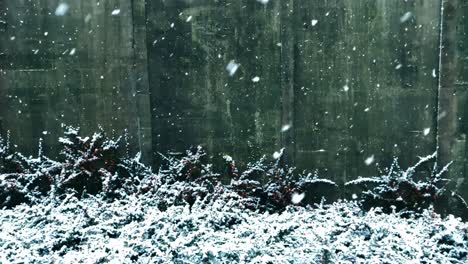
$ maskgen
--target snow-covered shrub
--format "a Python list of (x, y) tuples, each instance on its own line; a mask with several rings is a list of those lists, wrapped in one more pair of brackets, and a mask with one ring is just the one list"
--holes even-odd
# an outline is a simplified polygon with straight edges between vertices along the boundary
[(60, 173), (61, 164), (47, 158), (42, 155), (42, 151), (41, 140), (39, 143), (39, 153), (37, 158), (27, 157), (16, 151), (11, 148), (8, 135), (6, 141), (0, 137), (0, 208), (6, 207), (10, 208), (24, 202), (35, 202), (41, 199), (41, 197), (51, 190), (54, 174)]
[(213, 172), (211, 164), (207, 164), (205, 160), (206, 154), (202, 147), (200, 146), (186, 151), (185, 156), (178, 158), (174, 156), (165, 156), (161, 154), (163, 158), (163, 163), (160, 168), (156, 179), (153, 179), (153, 191), (159, 199), (159, 208), (166, 208), (171, 205), (175, 205), (186, 204), (193, 205), (197, 199), (203, 199), (209, 194), (215, 191), (216, 186), (220, 185), (219, 174)]
[(58, 178), (57, 183), (58, 190), (62, 192), (67, 189), (72, 189), (80, 193), (85, 192), (91, 194), (97, 194), (102, 192), (109, 198), (115, 198), (138, 191), (139, 182), (151, 172), (139, 160), (140, 153), (134, 158), (130, 158), (128, 152), (122, 144), (122, 137), (114, 138), (109, 138), (102, 128), (91, 137), (81, 137), (79, 134), (79, 128), (68, 127), (63, 136), (59, 140), (63, 147), (61, 154), (64, 156), (65, 160), (63, 168)]
[(330, 180), (321, 178), (320, 179), (316, 172), (315, 174), (310, 173), (306, 174), (304, 173), (298, 176), (299, 179), (296, 184), (298, 189), (299, 193), (303, 194), (303, 198), (299, 204), (306, 205), (310, 205), (321, 204), (324, 200), (328, 203), (334, 202), (338, 200), (340, 196), (340, 192), (339, 187), (336, 183)]
[[(200, 146), (187, 151), (184, 156), (162, 155), (164, 161), (156, 174), (151, 169), (140, 162), (140, 153), (133, 158), (129, 155), (126, 137), (110, 138), (101, 129), (91, 137), (81, 137), (78, 128), (68, 127), (59, 141), (62, 145), (62, 161), (53, 161), (43, 155), (40, 141), (38, 158), (27, 158), (10, 148), (9, 140), (0, 140), (0, 207), (13, 207), (23, 202), (36, 203), (48, 195), (62, 195), (71, 191), (78, 196), (85, 194), (102, 195), (108, 199), (120, 199), (133, 194), (143, 195), (150, 194), (157, 205), (162, 211), (173, 205), (192, 205), (198, 200), (218, 199), (227, 191), (235, 195), (230, 198), (236, 201), (237, 205), (247, 209), (274, 212), (280, 212), (290, 205), (297, 205), (301, 206), (321, 204), (323, 199), (334, 202), (342, 192), (334, 182), (319, 178), (316, 174), (298, 173), (284, 162), (282, 150), (271, 161), (264, 157), (255, 162), (249, 163), (246, 169), (241, 171), (236, 167), (234, 159), (229, 156), (224, 156), (225, 169), (220, 174), (213, 171), (213, 166), (207, 163), (207, 155)], [(383, 177), (362, 178), (346, 183), (344, 187), (345, 192), (356, 194), (363, 208), (368, 210), (374, 207), (382, 207), (386, 212), (397, 211), (419, 212), (423, 209), (433, 206), (439, 213), (446, 214), (453, 213), (460, 216), (468, 217), (467, 205), (459, 195), (451, 192), (446, 187), (446, 181), (442, 177), (448, 166), (439, 171), (435, 170), (428, 177), (420, 166), (436, 159), (434, 154), (423, 159), (414, 166), (402, 171), (395, 162)], [(222, 184), (223, 177), (230, 180), (230, 184)]]
[(103, 189), (103, 183), (106, 178), (109, 181), (116, 180), (112, 178), (115, 174), (119, 156), (119, 144), (120, 138), (114, 140), (107, 137), (102, 129), (91, 137), (81, 137), (79, 134), (79, 128), (68, 127), (65, 133), (64, 137), (59, 138), (59, 142), (61, 143), (63, 148), (61, 153), (65, 158), (64, 167), (58, 179), (57, 184), (59, 190), (73, 189), (79, 193), (85, 191), (90, 194), (95, 194), (100, 193)]
[(10, 133), (8, 132), (6, 140), (0, 136), (0, 173), (4, 174), (13, 173), (21, 173), (28, 172), (28, 159), (20, 153), (16, 151), (11, 147), (10, 140)]
[(244, 198), (243, 202), (247, 208), (264, 211), (265, 210), (272, 212), (281, 211), (285, 209), (288, 205), (298, 204), (302, 205), (318, 203), (324, 197), (313, 191), (317, 185), (321, 185), (322, 189), (329, 190), (336, 188), (337, 186), (334, 182), (327, 180), (320, 179), (316, 176), (312, 178), (310, 173), (306, 176), (302, 175), (295, 175), (295, 168), (288, 167), (284, 162), (283, 157), (284, 149), (279, 152), (272, 162), (268, 163), (264, 155), (260, 160), (253, 163), (249, 163), (246, 170), (240, 174), (238, 179), (234, 178), (231, 182), (231, 186), (240, 196)]
[(208, 179), (215, 180), (220, 175), (213, 173), (211, 164), (207, 164), (206, 160), (206, 154), (204, 150), (200, 145), (196, 147), (186, 151), (185, 155), (180, 158), (173, 156), (165, 156), (160, 154), (163, 158), (163, 163), (160, 168), (159, 173), (162, 178), (160, 179), (165, 183), (172, 183), (178, 181), (182, 181), (189, 182), (187, 181), (201, 182)]
[(24, 188), (22, 180), (20, 174), (0, 174), (0, 209), (5, 208), (11, 208), (15, 206), (28, 201), (27, 197), (27, 192)]
[(151, 180), (154, 175), (149, 167), (148, 167), (141, 162), (141, 153), (137, 153), (135, 157), (131, 158), (127, 157), (122, 159), (118, 162), (114, 178), (113, 179), (107, 178), (104, 183), (104, 192), (112, 194), (117, 197), (130, 194), (139, 193), (143, 191), (143, 183), (147, 183), (147, 187), (153, 185)]
[(0, 139), (0, 207), (12, 207), (24, 202), (36, 202), (41, 200), (52, 190), (58, 195), (65, 193), (69, 190), (74, 190), (77, 195), (87, 194), (98, 194), (102, 193), (109, 198), (118, 198), (139, 191), (139, 185), (141, 180), (151, 174), (151, 170), (142, 164), (139, 160), (139, 153), (135, 158), (131, 158), (121, 143), (122, 137), (111, 139), (101, 129), (91, 137), (80, 137), (79, 128), (67, 127), (63, 137), (59, 138), (62, 148), (61, 154), (63, 157), (63, 161), (54, 161), (44, 156), (42, 152), (42, 139), (39, 143), (38, 158), (24, 156), (10, 147), (9, 136), (6, 140)]
[[(438, 212), (444, 214), (450, 214), (463, 215), (467, 213), (468, 207), (466, 203), (461, 196), (447, 189), (447, 180), (442, 177), (444, 173), (449, 169), (450, 163), (438, 171), (435, 163), (437, 152), (422, 158), (413, 166), (405, 170), (401, 169), (396, 160), (394, 162), (385, 175), (379, 177), (361, 178), (345, 183), (345, 187), (349, 190), (356, 190), (357, 186), (361, 191), (357, 196), (363, 208), (367, 210), (376, 207), (381, 207), (384, 211), (388, 213), (394, 210), (411, 214), (420, 212), (424, 209), (431, 207), (435, 207)], [(434, 166), (428, 176), (426, 171), (421, 166), (434, 161)]]
[(234, 180), (240, 179), (239, 178), (240, 174), (239, 173), (239, 169), (237, 168), (235, 160), (230, 156), (228, 155), (223, 155), (224, 165), (224, 169), (223, 176), (229, 180), (235, 179)]

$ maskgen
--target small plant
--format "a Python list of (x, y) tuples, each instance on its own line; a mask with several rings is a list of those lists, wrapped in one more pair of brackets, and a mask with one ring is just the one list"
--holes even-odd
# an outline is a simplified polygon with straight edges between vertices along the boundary
[(159, 186), (155, 186), (155, 191), (160, 199), (159, 204), (160, 208), (165, 208), (169, 205), (187, 203), (191, 206), (198, 199), (202, 200), (209, 194), (214, 193), (215, 187), (219, 184), (219, 174), (213, 172), (211, 164), (207, 164), (205, 160), (206, 154), (202, 147), (199, 146), (187, 151), (184, 157), (178, 158), (174, 156), (165, 156), (160, 154), (163, 158), (163, 162), (158, 174), (158, 179), (154, 182), (159, 182)]
[(72, 189), (80, 193), (86, 192), (90, 194), (95, 194), (100, 193), (103, 189), (103, 183), (106, 178), (109, 181), (115, 180), (117, 165), (122, 154), (119, 145), (121, 138), (111, 139), (106, 136), (102, 129), (97, 132), (91, 137), (79, 137), (79, 128), (68, 127), (64, 137), (58, 138), (63, 147), (61, 154), (65, 157), (64, 167), (57, 182), (59, 190)]
[(24, 179), (20, 178), (17, 174), (2, 174), (0, 177), (0, 209), (5, 208), (11, 208), (22, 203), (30, 202), (27, 196), (27, 191), (24, 187)]
[(206, 153), (200, 145), (196, 147), (186, 151), (186, 155), (179, 159), (174, 156), (170, 156), (168, 157), (160, 154), (163, 158), (163, 163), (160, 169), (160, 174), (162, 177), (163, 182), (168, 183), (179, 181), (186, 182), (202, 182), (206, 180), (215, 180), (219, 175), (212, 172), (212, 168), (211, 164), (207, 164), (205, 159), (206, 157)]
[(0, 137), (0, 207), (5, 207), (10, 208), (25, 202), (34, 202), (40, 199), (44, 195), (50, 191), (53, 183), (53, 175), (60, 172), (61, 164), (47, 158), (42, 155), (42, 140), (39, 141), (39, 153), (37, 158), (27, 158), (23, 155), (10, 147), (9, 133), (6, 140)]
[(20, 153), (16, 151), (11, 147), (10, 138), (10, 132), (8, 132), (6, 139), (5, 139), (0, 136), (0, 173), (4, 174), (13, 173), (28, 173), (29, 166), (27, 158)]
[[(247, 170), (242, 173), (238, 179), (233, 179), (231, 183), (232, 189), (245, 199), (243, 202), (246, 207), (255, 210), (264, 210), (272, 212), (283, 211), (287, 206), (297, 204), (313, 204), (317, 202), (315, 195), (311, 192), (317, 184), (324, 185), (322, 188), (334, 188), (338, 186), (332, 181), (320, 179), (316, 176), (313, 179), (309, 173), (305, 178), (301, 175), (294, 175), (295, 169), (288, 167), (284, 162), (284, 148), (274, 158), (273, 163), (267, 163), (265, 155), (257, 162), (248, 164)], [(324, 196), (320, 196), (320, 201)]]
[[(457, 194), (453, 193), (446, 188), (448, 180), (442, 177), (447, 171), (451, 162), (438, 171), (435, 161), (437, 153), (436, 152), (431, 155), (422, 158), (413, 166), (405, 170), (401, 169), (396, 160), (389, 169), (387, 174), (380, 177), (361, 178), (346, 183), (345, 186), (349, 189), (360, 187), (363, 191), (357, 196), (363, 208), (367, 210), (374, 207), (382, 207), (386, 213), (395, 210), (404, 213), (422, 212), (422, 210), (431, 207), (436, 207), (440, 213), (453, 211), (455, 204), (458, 209), (463, 208), (468, 208), (465, 201)], [(425, 177), (421, 169), (422, 165), (430, 162), (434, 162), (434, 166), (429, 177)]]
[(140, 161), (140, 153), (134, 158), (129, 158), (128, 147), (128, 141), (125, 146), (122, 146), (122, 137), (114, 138), (109, 138), (101, 127), (92, 137), (81, 137), (79, 134), (79, 128), (68, 127), (63, 136), (59, 140), (63, 147), (61, 154), (65, 157), (64, 166), (57, 181), (58, 189), (62, 192), (69, 188), (81, 193), (85, 192), (91, 194), (104, 193), (106, 197), (113, 199), (121, 197), (129, 194), (138, 192), (140, 181), (151, 173)]

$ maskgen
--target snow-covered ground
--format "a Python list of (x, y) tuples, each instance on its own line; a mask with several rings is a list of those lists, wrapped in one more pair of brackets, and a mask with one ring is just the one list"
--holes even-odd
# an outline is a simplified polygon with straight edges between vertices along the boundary
[(107, 202), (98, 197), (90, 197), (80, 200), (70, 195), (63, 199), (53, 198), (33, 206), (21, 205), (11, 210), (0, 210), (0, 263), (181, 263), (396, 263), (468, 263), (468, 224), (450, 216), (443, 220), (431, 211), (424, 211), (422, 217), (405, 219), (396, 214), (385, 214), (376, 209), (364, 213), (354, 203), (342, 202), (316, 208), (290, 206), (282, 213), (261, 213), (243, 209), (235, 194), (226, 192), (219, 198), (196, 202), (193, 206), (170, 206), (164, 211), (158, 210), (156, 198), (150, 195), (130, 196), (124, 199)]

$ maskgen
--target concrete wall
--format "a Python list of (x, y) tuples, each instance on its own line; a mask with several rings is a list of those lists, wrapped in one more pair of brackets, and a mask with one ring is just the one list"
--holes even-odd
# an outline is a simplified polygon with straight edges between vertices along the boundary
[(438, 96), (438, 117), (436, 122), (438, 129), (438, 136), (437, 141), (439, 148), (439, 159), (441, 163), (447, 163), (453, 161), (449, 175), (452, 181), (451, 184), (461, 191), (464, 195), (465, 199), (468, 199), (468, 183), (467, 179), (468, 175), (467, 167), (468, 149), (466, 137), (468, 132), (468, 62), (468, 2), (460, 0), (444, 1), (443, 17), (441, 30), (440, 69), (440, 74)]
[[(374, 175), (390, 164), (395, 155), (403, 166), (415, 163), (418, 157), (432, 153), (439, 143), (441, 162), (456, 160), (452, 176), (461, 188), (466, 172), (465, 108), (467, 80), (467, 4), (462, 1), (445, 1), (446, 11), (441, 14), (441, 1), (335, 0), (320, 1), (272, 0), (265, 5), (253, 0), (159, 0), (145, 1), (141, 0), (69, 1), (70, 10), (63, 18), (54, 15), (58, 0), (5, 0), (0, 2), (0, 129), (11, 129), (14, 140), (27, 152), (31, 152), (40, 136), (44, 137), (50, 153), (55, 154), (55, 140), (61, 133), (60, 123), (79, 124), (86, 131), (93, 131), (99, 123), (107, 130), (115, 129), (117, 133), (128, 127), (136, 149), (141, 149), (148, 160), (158, 151), (182, 151), (191, 145), (204, 145), (215, 160), (228, 153), (242, 163), (286, 147), (289, 161), (300, 168), (316, 169), (320, 175), (340, 182), (362, 176)], [(233, 59), (241, 66), (233, 77), (227, 74), (225, 67)], [(363, 161), (374, 156), (374, 162), (369, 166)], [(122, 10), (118, 16), (110, 15), (115, 8)], [(288, 131), (281, 132), (283, 125), (292, 125)], [(251, 81), (256, 75), (261, 79), (257, 82)], [(441, 40), (441, 21), (444, 26)], [(77, 53), (69, 55), (74, 47)]]
[[(439, 23), (439, 4), (435, 1), (271, 1), (266, 5), (253, 1), (160, 1), (148, 1), (148, 17), (153, 18), (148, 25), (150, 88), (152, 92), (154, 144), (157, 148), (182, 150), (188, 143), (205, 144), (215, 156), (220, 151), (228, 152), (237, 159), (244, 160), (248, 157), (270, 154), (284, 146), (288, 151), (288, 158), (299, 167), (318, 169), (320, 174), (338, 181), (378, 173), (375, 164), (367, 166), (364, 161), (373, 155), (379, 167), (388, 166), (396, 155), (404, 165), (416, 162), (417, 156), (428, 154), (435, 150), (434, 118), (437, 99), (437, 78), (432, 77), (432, 71), (438, 69)], [(235, 60), (241, 65), (236, 75), (230, 78), (224, 69), (230, 60)], [(403, 24), (399, 20), (408, 11), (413, 15)], [(291, 129), (282, 134), (281, 127), (291, 123)], [(254, 76), (261, 77), (258, 83), (251, 82)], [(431, 133), (425, 135), (423, 131), (429, 128)], [(314, 26), (312, 20), (318, 20)]]
[[(1, 1), (0, 30), (0, 104), (0, 117), (3, 129), (11, 130), (12, 138), (19, 146), (22, 151), (27, 153), (36, 152), (38, 137), (43, 137), (48, 154), (55, 156), (57, 151), (57, 137), (62, 134), (61, 124), (79, 125), (86, 134), (95, 131), (99, 124), (107, 131), (115, 130), (120, 135), (126, 127), (133, 137), (132, 141), (148, 155), (151, 147), (151, 129), (149, 111), (144, 1), (66, 1), (71, 9), (63, 16), (56, 16), (55, 12), (60, 1), (46, 0), (11, 0)], [(121, 13), (117, 16), (110, 15), (114, 9), (120, 9)], [(42, 131), (48, 132), (45, 136)]]

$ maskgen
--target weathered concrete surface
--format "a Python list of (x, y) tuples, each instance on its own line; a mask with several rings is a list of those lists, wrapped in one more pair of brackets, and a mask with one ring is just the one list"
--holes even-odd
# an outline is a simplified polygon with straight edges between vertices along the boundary
[[(306, 8), (302, 7), (299, 12), (300, 25), (308, 25), (303, 30), (298, 32), (297, 71), (297, 79), (296, 84), (298, 92), (296, 123), (296, 146), (299, 157), (298, 164), (313, 164), (337, 181), (352, 179), (359, 175), (371, 175), (377, 173), (377, 167), (387, 167), (394, 157), (399, 157), (400, 162), (404, 167), (415, 162), (419, 156), (428, 154), (434, 150), (433, 117), (436, 99), (436, 79), (431, 76), (431, 71), (437, 67), (438, 33), (438, 5), (433, 1), (327, 1), (319, 8), (311, 3)], [(370, 167), (363, 161), (372, 157), (376, 160)], [(312, 19), (318, 20), (317, 26), (311, 28), (308, 22)], [(411, 12), (409, 19), (403, 22), (399, 21), (407, 12)], [(428, 128), (432, 130), (427, 136), (422, 132)], [(323, 148), (324, 152), (317, 152)]]
[[(70, 7), (69, 12), (63, 16), (54, 15), (59, 1), (43, 0), (38, 1), (14, 0), (4, 0), (1, 7), (0, 28), (1, 32), (0, 69), (1, 99), (0, 116), (3, 128), (11, 130), (12, 138), (25, 153), (35, 152), (39, 136), (43, 137), (47, 153), (56, 154), (57, 137), (62, 134), (61, 124), (78, 125), (87, 133), (95, 130), (99, 124), (107, 131), (115, 130), (117, 134), (122, 134), (124, 129), (128, 128), (135, 146), (144, 152), (146, 157), (150, 156), (151, 140), (151, 127), (149, 115), (149, 103), (146, 58), (146, 31), (144, 1), (66, 1)], [(114, 9), (121, 9), (120, 15), (110, 15)], [(43, 131), (50, 132), (44, 136)]]
[[(275, 1), (271, 7), (265, 7), (254, 1), (193, 1), (191, 5), (184, 1), (150, 1), (148, 5), (148, 17), (155, 18), (148, 23), (150, 86), (152, 92), (154, 148), (163, 150), (172, 149), (180, 151), (186, 148), (188, 144), (201, 144), (206, 146), (211, 154), (219, 158), (219, 152), (229, 153), (237, 159), (245, 161), (280, 148), (281, 140), (278, 132), (282, 124), (282, 95), (280, 70), (281, 64), (281, 48), (276, 45), (280, 42), (279, 17), (274, 14), (280, 11), (279, 1)], [(229, 77), (225, 68), (232, 59), (241, 65), (233, 78)], [(251, 81), (256, 76), (260, 76), (260, 81), (256, 83)]]
[[(136, 146), (149, 160), (158, 151), (182, 151), (191, 145), (204, 145), (215, 160), (228, 153), (241, 163), (286, 147), (288, 162), (305, 169), (317, 170), (320, 175), (341, 182), (361, 176), (377, 174), (397, 156), (403, 166), (415, 163), (419, 156), (430, 154), (436, 149), (436, 134), (439, 133), (440, 163), (456, 160), (451, 178), (460, 183), (466, 176), (466, 97), (467, 68), (467, 5), (462, 1), (444, 1), (448, 6), (444, 16), (445, 34), (440, 38), (440, 1), (334, 0), (323, 1), (271, 0), (265, 5), (253, 0), (152, 0), (70, 1), (70, 10), (65, 17), (54, 16), (57, 0), (2, 0), (0, 4), (0, 131), (11, 129), (14, 141), (27, 153), (34, 151), (39, 137), (44, 137), (48, 152), (56, 153), (56, 137), (61, 134), (60, 123), (80, 125), (87, 132), (95, 130), (98, 124), (119, 134), (127, 127)], [(232, 59), (241, 66), (232, 78), (224, 68)], [(440, 40), (444, 48), (439, 62)], [(120, 9), (120, 14), (111, 16), (114, 9)], [(292, 125), (289, 130), (282, 132), (284, 125)], [(439, 89), (439, 63), (442, 68)]]
[[(152, 93), (154, 142), (158, 149), (183, 150), (189, 143), (206, 145), (214, 155), (221, 151), (227, 152), (240, 161), (287, 147), (289, 160), (301, 168), (317, 169), (321, 175), (339, 181), (377, 173), (377, 167), (387, 167), (396, 155), (404, 166), (415, 162), (419, 156), (428, 154), (435, 150), (434, 115), (436, 110), (437, 80), (431, 73), (438, 66), (439, 7), (436, 1), (271, 1), (266, 5), (253, 1), (148, 1), (148, 17), (155, 18), (148, 26), (150, 81)], [(235, 60), (241, 65), (236, 75), (230, 78), (224, 69), (230, 60)], [(372, 155), (376, 161), (370, 167), (363, 162)], [(411, 15), (404, 23), (399, 20), (408, 11)], [(281, 127), (288, 124), (293, 126), (282, 134)], [(260, 76), (260, 82), (251, 82), (254, 76)], [(424, 129), (431, 129), (428, 135), (423, 134)]]
[(440, 162), (443, 164), (453, 161), (449, 175), (453, 186), (455, 186), (462, 192), (464, 197), (468, 198), (467, 165), (467, 144), (466, 137), (468, 130), (467, 110), (468, 66), (468, 3), (465, 1), (453, 0), (455, 1), (444, 1), (443, 2), (441, 37), (440, 64), (439, 94), (438, 98), (439, 106), (437, 125), (438, 125), (438, 141)]

